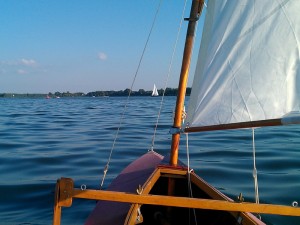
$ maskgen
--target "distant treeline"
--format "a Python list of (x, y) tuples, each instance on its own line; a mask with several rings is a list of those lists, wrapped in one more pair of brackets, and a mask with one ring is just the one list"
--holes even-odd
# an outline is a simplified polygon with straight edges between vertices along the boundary
[[(95, 97), (106, 96), (128, 96), (130, 89), (124, 89), (126, 90), (114, 91), (100, 91), (90, 92), (85, 95), (90, 97), (95, 96)], [(131, 92), (131, 96), (151, 96), (152, 92), (153, 91), (145, 91), (144, 89), (140, 89), (137, 91), (133, 91)], [(166, 96), (176, 96), (178, 92), (178, 89), (176, 88), (166, 88), (165, 95)], [(191, 91), (191, 88), (187, 88), (186, 91), (187, 95), (190, 95)], [(158, 92), (160, 96), (163, 94), (163, 89), (159, 89)]]
[[(79, 92), (74, 93), (66, 92), (53, 92), (55, 93), (50, 92), (47, 94), (28, 94), (30, 93), (25, 94), (9, 93), (0, 93), (0, 97), (12, 98), (16, 97), (17, 98), (43, 98), (48, 97), (52, 98), (65, 97), (101, 97), (108, 96), (112, 97), (117, 96), (128, 96), (130, 89), (124, 89), (126, 90), (112, 91), (97, 91), (85, 93)], [(133, 91), (131, 92), (131, 96), (151, 96), (152, 91), (145, 91), (144, 89), (140, 89), (137, 91)], [(165, 95), (166, 96), (176, 96), (178, 92), (178, 88), (166, 88)], [(191, 87), (186, 89), (186, 95), (190, 95), (191, 91)], [(158, 92), (160, 96), (163, 94), (163, 89), (159, 89)]]

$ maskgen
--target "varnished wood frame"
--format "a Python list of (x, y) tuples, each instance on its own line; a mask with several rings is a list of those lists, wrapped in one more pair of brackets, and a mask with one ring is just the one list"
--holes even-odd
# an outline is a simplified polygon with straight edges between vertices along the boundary
[[(176, 169), (170, 168), (158, 167), (149, 178), (145, 183), (142, 188), (142, 194), (149, 194), (149, 193), (157, 181), (161, 177), (167, 177), (175, 179), (187, 179), (187, 170), (183, 169), (184, 168)], [(203, 191), (213, 199), (216, 200), (220, 200), (232, 202), (234, 201), (232, 200), (207, 183), (193, 172), (190, 174), (191, 182)], [(240, 212), (232, 211), (231, 214), (236, 218), (241, 217), (242, 225), (264, 224), (259, 220), (251, 214), (246, 212)], [(138, 210), (141, 206), (141, 204), (132, 204), (132, 205), (127, 215), (124, 225), (136, 224), (136, 218), (141, 215), (138, 215)]]
[(152, 174), (142, 187), (139, 194), (112, 191), (90, 190), (84, 190), (73, 188), (73, 181), (69, 178), (61, 178), (58, 182), (56, 187), (53, 223), (55, 225), (60, 225), (61, 207), (70, 207), (72, 203), (72, 198), (78, 198), (94, 200), (99, 200), (132, 203), (133, 205), (130, 210), (124, 224), (132, 224), (135, 219), (138, 206), (144, 204), (179, 207), (228, 211), (232, 213), (236, 216), (243, 217), (243, 225), (260, 224), (264, 224), (249, 214), (243, 212), (248, 212), (264, 214), (272, 214), (292, 216), (300, 216), (300, 208), (296, 207), (278, 205), (250, 203), (246, 202), (240, 203), (236, 203), (208, 184), (194, 173), (191, 173), (191, 181), (198, 187), (209, 195), (213, 199), (202, 199), (183, 197), (152, 195), (148, 194), (160, 176), (183, 178), (187, 177), (187, 171), (183, 169), (175, 169), (158, 167)]

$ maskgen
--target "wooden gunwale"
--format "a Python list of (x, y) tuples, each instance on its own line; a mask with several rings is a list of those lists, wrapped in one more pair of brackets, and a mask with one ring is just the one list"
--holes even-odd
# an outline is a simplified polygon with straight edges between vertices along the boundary
[[(111, 191), (91, 190), (83, 190), (74, 188), (70, 189), (69, 187), (66, 189), (61, 189), (60, 192), (61, 193), (58, 200), (58, 206), (66, 206), (63, 202), (73, 202), (69, 199), (75, 198), (111, 201), (131, 203), (140, 204), (159, 205), (163, 206), (182, 207), (202, 209), (217, 210), (229, 211), (258, 213), (263, 214), (274, 214), (292, 216), (300, 216), (300, 208), (296, 207), (278, 205), (260, 204), (246, 202), (238, 203), (227, 200), (229, 199), (221, 200), (203, 199), (199, 199), (184, 197), (165, 196), (157, 195), (152, 195), (141, 193), (140, 195), (131, 193)], [(64, 177), (59, 182), (60, 187), (67, 186), (63, 184), (64, 182)], [(184, 171), (175, 170), (174, 173), (177, 174), (182, 174)], [(196, 176), (192, 175), (191, 178), (195, 183)], [(157, 170), (157, 173), (162, 173), (164, 170)], [(198, 185), (202, 185), (202, 181), (199, 181)], [(67, 199), (60, 199), (65, 198)]]
[(59, 225), (61, 220), (61, 206), (70, 207), (72, 203), (72, 198), (77, 198), (95, 200), (99, 200), (119, 202), (129, 203), (133, 204), (128, 213), (124, 224), (131, 224), (136, 218), (138, 208), (142, 205), (157, 205), (171, 207), (189, 208), (215, 210), (228, 211), (236, 217), (243, 217), (245, 224), (253, 224), (253, 216), (247, 213), (269, 214), (273, 214), (291, 216), (300, 216), (300, 208), (296, 207), (279, 205), (264, 204), (260, 204), (245, 202), (240, 203), (234, 202), (229, 198), (211, 186), (193, 172), (190, 174), (191, 182), (209, 195), (212, 199), (204, 199), (184, 197), (153, 195), (148, 194), (154, 185), (161, 176), (182, 178), (186, 178), (188, 172), (182, 168), (176, 169), (157, 167), (142, 187), (139, 194), (113, 191), (91, 190), (82, 190), (73, 187), (73, 180), (69, 178), (61, 178), (57, 183), (55, 197), (54, 215), (53, 224), (55, 225)]

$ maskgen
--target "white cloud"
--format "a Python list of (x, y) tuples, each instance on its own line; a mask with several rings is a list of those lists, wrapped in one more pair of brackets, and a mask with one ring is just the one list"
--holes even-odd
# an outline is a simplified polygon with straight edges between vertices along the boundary
[(98, 59), (102, 60), (106, 60), (107, 59), (107, 55), (105, 53), (101, 52), (99, 52), (98, 55)]
[(19, 74), (27, 74), (27, 71), (26, 71), (22, 69), (18, 69), (17, 72)]
[(23, 65), (33, 67), (31, 66), (36, 66), (37, 64), (35, 60), (31, 59), (24, 59), (24, 58), (20, 60), (20, 63)]
[(26, 59), (22, 58), (22, 59), (15, 61), (0, 61), (0, 65), (5, 66), (25, 66), (32, 67), (37, 66), (37, 62), (33, 59)]
[(43, 67), (42, 69), (36, 60), (32, 59), (24, 58), (20, 58), (22, 59), (8, 61), (10, 60), (4, 61), (6, 60), (0, 60), (0, 73), (1, 75), (8, 74), (29, 74), (38, 72), (42, 71)]

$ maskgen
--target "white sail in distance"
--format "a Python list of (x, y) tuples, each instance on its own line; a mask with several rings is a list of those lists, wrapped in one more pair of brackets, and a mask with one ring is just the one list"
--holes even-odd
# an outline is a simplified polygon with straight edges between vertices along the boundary
[(159, 96), (157, 88), (155, 84), (154, 85), (151, 96), (155, 97), (158, 96)]
[(300, 0), (241, 0), (237, 1), (227, 0), (209, 0), (208, 3), (200, 50), (189, 103), (187, 119), (188, 126), (195, 127), (275, 119), (280, 118), (294, 111), (299, 111), (300, 63)]

